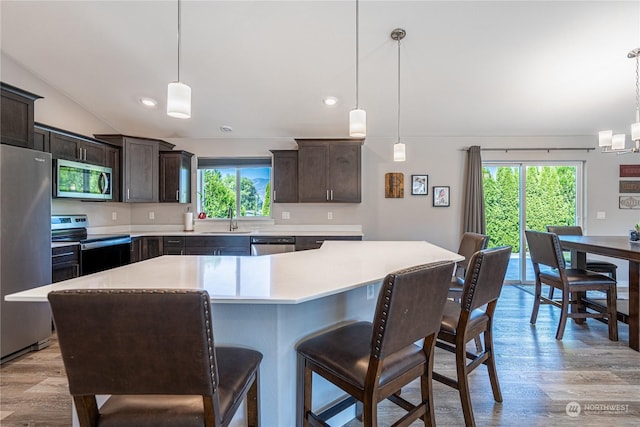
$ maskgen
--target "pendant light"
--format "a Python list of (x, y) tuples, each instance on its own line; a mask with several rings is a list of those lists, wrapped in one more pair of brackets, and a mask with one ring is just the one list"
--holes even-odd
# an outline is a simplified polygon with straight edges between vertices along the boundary
[(352, 137), (366, 137), (366, 111), (359, 108), (359, 101), (358, 97), (359, 87), (359, 2), (356, 0), (356, 14), (355, 12), (356, 20), (356, 81), (355, 79), (356, 87), (356, 104), (354, 109), (350, 111), (349, 118), (349, 135)]
[(635, 102), (636, 100), (635, 121), (631, 126), (631, 140), (635, 143), (635, 147), (626, 149), (626, 134), (613, 134), (612, 130), (599, 131), (599, 145), (604, 153), (615, 153), (622, 154), (634, 152), (636, 153), (640, 152), (640, 48), (636, 48), (629, 52), (627, 57), (631, 59), (635, 59), (636, 65)]
[(400, 100), (401, 98), (400, 81), (401, 70), (400, 65), (400, 47), (401, 41), (406, 35), (406, 31), (402, 29), (398, 28), (392, 31), (391, 36), (392, 39), (397, 41), (398, 45), (398, 82), (397, 105), (397, 140), (394, 146), (394, 161), (400, 162), (406, 160), (405, 144), (401, 143), (400, 136), (400, 107), (401, 105)]
[(167, 114), (172, 117), (186, 119), (191, 117), (191, 88), (180, 80), (180, 68), (181, 46), (181, 1), (178, 0), (178, 24), (177, 28), (178, 54), (177, 62), (178, 68), (178, 80), (168, 84), (167, 97)]

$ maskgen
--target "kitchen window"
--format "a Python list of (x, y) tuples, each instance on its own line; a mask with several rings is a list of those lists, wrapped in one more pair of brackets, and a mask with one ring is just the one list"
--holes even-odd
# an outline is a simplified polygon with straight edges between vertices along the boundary
[(270, 218), (271, 196), (271, 158), (199, 158), (197, 176), (198, 212), (204, 212), (207, 218), (228, 218), (229, 208), (233, 208), (234, 217), (255, 219), (264, 218)]

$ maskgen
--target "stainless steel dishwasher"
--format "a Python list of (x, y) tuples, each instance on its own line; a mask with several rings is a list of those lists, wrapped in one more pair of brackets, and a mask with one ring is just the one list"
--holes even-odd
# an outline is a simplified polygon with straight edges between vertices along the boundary
[(254, 256), (282, 253), (295, 251), (295, 237), (291, 236), (251, 236), (251, 255)]

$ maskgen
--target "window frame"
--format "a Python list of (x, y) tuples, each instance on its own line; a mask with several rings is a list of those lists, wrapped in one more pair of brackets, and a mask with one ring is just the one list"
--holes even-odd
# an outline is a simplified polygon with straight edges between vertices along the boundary
[[(269, 216), (241, 216), (241, 179), (244, 171), (248, 169), (257, 168), (269, 168), (269, 181), (268, 185), (272, 185), (273, 181), (273, 166), (271, 157), (239, 157), (229, 158), (203, 157), (198, 159), (197, 163), (196, 178), (197, 196), (196, 204), (198, 212), (203, 212), (203, 205), (206, 195), (203, 191), (204, 185), (204, 174), (200, 172), (205, 170), (226, 169), (235, 169), (235, 186), (236, 190), (234, 212), (234, 219), (258, 221), (272, 219), (272, 202), (270, 198)], [(218, 220), (223, 220), (226, 218), (214, 217), (207, 217), (207, 219)]]

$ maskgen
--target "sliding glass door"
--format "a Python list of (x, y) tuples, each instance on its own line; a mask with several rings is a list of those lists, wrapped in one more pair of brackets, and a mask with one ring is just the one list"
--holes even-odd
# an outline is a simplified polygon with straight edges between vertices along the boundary
[(544, 231), (547, 225), (576, 225), (581, 223), (582, 201), (582, 162), (551, 163), (529, 162), (507, 163), (487, 163), (483, 163), (483, 181), (485, 200), (487, 233), (490, 237), (489, 246), (512, 245), (512, 256), (506, 279), (510, 283), (531, 283), (535, 280), (526, 245), (524, 230), (529, 229)]

